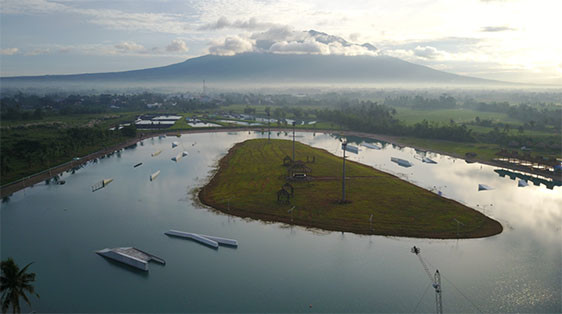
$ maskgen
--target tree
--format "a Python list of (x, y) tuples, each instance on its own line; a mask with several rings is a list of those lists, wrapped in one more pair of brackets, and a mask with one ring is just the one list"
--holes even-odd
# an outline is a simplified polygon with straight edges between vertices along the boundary
[(31, 305), (30, 301), (25, 293), (28, 292), (35, 295), (39, 298), (39, 294), (35, 293), (34, 287), (30, 284), (35, 280), (35, 273), (27, 272), (28, 267), (33, 263), (30, 263), (20, 270), (11, 257), (6, 260), (1, 262), (1, 275), (0, 279), (1, 285), (0, 290), (2, 294), (1, 300), (2, 304), (2, 312), (6, 313), (11, 305), (13, 313), (20, 313), (21, 311), (19, 300), (21, 296), (27, 304)]

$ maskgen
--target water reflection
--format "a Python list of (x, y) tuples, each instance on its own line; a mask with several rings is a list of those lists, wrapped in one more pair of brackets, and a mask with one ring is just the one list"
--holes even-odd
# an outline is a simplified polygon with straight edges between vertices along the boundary
[[(422, 247), (426, 260), (444, 276), (444, 307), (446, 311), (476, 312), (471, 303), (457, 291), (455, 286), (484, 312), (555, 312), (561, 309), (561, 244), (562, 194), (558, 185), (549, 190), (545, 185), (518, 188), (515, 182), (499, 176), (494, 167), (471, 164), (441, 154), (427, 153), (437, 164), (415, 162), (416, 150), (362, 138), (353, 139), (359, 144), (364, 142), (381, 144), (382, 150), (362, 148), (358, 155), (349, 156), (350, 160), (359, 161), (403, 178), (423, 188), (441, 191), (444, 197), (454, 199), (499, 220), (504, 226), (504, 232), (491, 238), (462, 240), (436, 240), (365, 236), (335, 232), (321, 232), (298, 227), (246, 220), (209, 210), (196, 202), (193, 190), (204, 184), (213, 173), (218, 161), (235, 143), (251, 138), (267, 138), (267, 133), (256, 132), (186, 134), (178, 138), (153, 138), (136, 147), (121, 152), (121, 158), (104, 158), (95, 163), (90, 163), (73, 174), (65, 173), (60, 177), (68, 182), (64, 185), (43, 184), (15, 193), (9, 201), (1, 204), (1, 254), (23, 262), (35, 260), (34, 271), (38, 274), (36, 287), (42, 298), (33, 303), (33, 309), (40, 312), (177, 312), (181, 311), (248, 312), (301, 312), (313, 310), (320, 312), (412, 312), (428, 283), (427, 276), (409, 249), (414, 245)], [(141, 247), (167, 259), (166, 267), (150, 267), (150, 277), (140, 277), (104, 261), (93, 252), (101, 247), (126, 246)], [(237, 250), (211, 250), (181, 239), (170, 239), (162, 234), (169, 228), (199, 233), (221, 235), (239, 240), (240, 246)], [(342, 156), (341, 144), (336, 136), (298, 132), (297, 140)], [(434, 311), (434, 296), (429, 291), (418, 305), (418, 312)], [(91, 184), (110, 177), (115, 181), (106, 187), (92, 194)], [(391, 161), (390, 156), (414, 161), (414, 166), (405, 169)], [(169, 160), (184, 150), (190, 153), (177, 164)], [(292, 133), (271, 133), (272, 138), (291, 139)], [(477, 192), (479, 182), (492, 186), (494, 190)], [(162, 170), (157, 180), (150, 182), (147, 177), (156, 170)], [(171, 141), (179, 141), (179, 147), (171, 149)], [(87, 290), (74, 288), (87, 282)], [(163, 150), (159, 156), (151, 157), (152, 152)], [(132, 168), (137, 162), (143, 162), (142, 167)]]

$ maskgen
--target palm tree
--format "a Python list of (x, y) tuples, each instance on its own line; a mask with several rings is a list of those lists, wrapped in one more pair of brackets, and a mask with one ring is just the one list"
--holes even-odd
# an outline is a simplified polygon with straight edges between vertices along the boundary
[(31, 282), (35, 281), (35, 273), (26, 273), (27, 269), (32, 263), (27, 264), (21, 271), (11, 257), (6, 260), (1, 262), (1, 275), (0, 279), (1, 285), (0, 290), (2, 294), (1, 301), (2, 312), (6, 313), (11, 305), (13, 313), (20, 313), (21, 309), (20, 310), (19, 298), (21, 297), (25, 300), (27, 304), (31, 305), (31, 304), (26, 294), (28, 292), (35, 295), (39, 298), (39, 294), (35, 293), (34, 288), (31, 284)]

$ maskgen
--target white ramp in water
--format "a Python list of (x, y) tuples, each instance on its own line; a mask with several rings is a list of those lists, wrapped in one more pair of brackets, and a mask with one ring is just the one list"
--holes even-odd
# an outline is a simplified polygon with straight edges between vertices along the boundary
[(170, 230), (164, 233), (166, 234), (166, 235), (179, 237), (188, 238), (196, 241), (214, 248), (218, 248), (219, 245), (218, 242), (202, 236), (197, 234), (174, 230)]
[(223, 245), (233, 246), (237, 247), (238, 245), (238, 244), (237, 240), (219, 237), (211, 236), (207, 235), (199, 234), (201, 236), (216, 242)]
[(160, 174), (160, 170), (157, 171), (150, 176), (150, 181), (156, 180), (154, 179)]
[(179, 162), (183, 156), (183, 155), (184, 154), (180, 153), (174, 157), (170, 158), (174, 161)]
[(396, 163), (400, 166), (405, 167), (410, 167), (414, 165), (410, 162), (406, 160), (399, 158), (395, 157), (391, 157), (391, 161)]
[(422, 160), (425, 163), (433, 164), (437, 164), (437, 162), (433, 160), (428, 157), (423, 157)]
[(380, 150), (383, 148), (379, 146), (378, 145), (364, 142), (364, 143), (360, 144), (363, 146), (371, 149)]
[(483, 184), (479, 184), (478, 187), (478, 191), (488, 190), (492, 190), (493, 188), (487, 185)]
[(109, 258), (142, 270), (148, 271), (148, 262), (153, 260), (154, 261), (162, 264), (166, 264), (165, 260), (148, 253), (140, 250), (133, 247), (121, 247), (112, 249), (106, 248), (95, 252), (104, 257)]

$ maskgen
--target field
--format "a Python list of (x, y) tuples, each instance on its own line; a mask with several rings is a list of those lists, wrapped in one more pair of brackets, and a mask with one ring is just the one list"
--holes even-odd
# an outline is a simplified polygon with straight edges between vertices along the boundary
[(453, 219), (457, 219), (465, 224), (458, 236), (462, 238), (484, 237), (500, 233), (502, 229), (500, 224), (476, 211), (454, 201), (444, 198), (390, 175), (361, 164), (348, 161), (346, 167), (347, 203), (341, 203), (341, 178), (342, 160), (323, 150), (315, 148), (296, 142), (296, 159), (305, 160), (315, 158), (315, 162), (306, 163), (312, 170), (308, 180), (291, 182), (295, 192), (289, 204), (277, 201), (277, 193), (286, 182), (288, 168), (283, 165), (283, 157), (292, 155), (292, 141), (258, 139), (260, 140), (251, 140), (235, 145), (220, 162), (218, 171), (209, 184), (202, 189), (199, 195), (202, 202), (219, 210), (239, 216), (270, 221), (277, 221), (328, 230), (370, 234), (432, 238), (457, 238), (457, 224)]
[(395, 108), (397, 112), (395, 117), (400, 120), (401, 120), (407, 124), (414, 124), (424, 120), (445, 123), (449, 123), (451, 119), (458, 123), (466, 123), (472, 121), (478, 116), (481, 120), (491, 120), (495, 122), (502, 122), (516, 124), (521, 124), (518, 121), (511, 118), (505, 113), (485, 112), (461, 108), (455, 109), (425, 110), (420, 110), (398, 107), (400, 108)]

